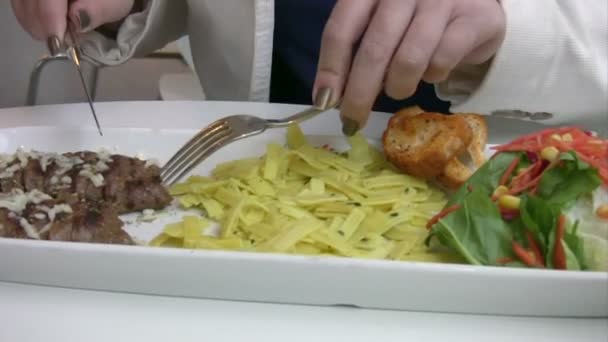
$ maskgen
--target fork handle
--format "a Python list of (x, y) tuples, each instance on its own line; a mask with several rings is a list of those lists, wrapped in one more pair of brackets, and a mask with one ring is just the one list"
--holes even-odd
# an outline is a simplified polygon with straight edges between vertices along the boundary
[(283, 119), (271, 119), (267, 120), (267, 128), (278, 128), (290, 126), (290, 125), (303, 122), (316, 116), (321, 113), (330, 109), (331, 108), (327, 108), (321, 109), (316, 107), (312, 107), (293, 115)]
[(324, 88), (319, 90), (314, 102), (315, 102), (313, 106), (305, 110), (293, 115), (283, 119), (275, 120), (267, 120), (267, 127), (272, 128), (286, 127), (287, 126), (305, 121), (314, 117), (321, 113), (334, 108), (338, 106), (339, 100), (332, 104), (331, 101), (332, 93), (330, 88)]

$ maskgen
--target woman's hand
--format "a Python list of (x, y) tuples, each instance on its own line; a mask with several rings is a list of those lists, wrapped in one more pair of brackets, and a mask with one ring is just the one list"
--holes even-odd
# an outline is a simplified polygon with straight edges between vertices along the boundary
[[(421, 80), (434, 83), (444, 80), (455, 67), (461, 64), (482, 64), (493, 57), (503, 40), (505, 29), (505, 16), (497, 0), (338, 0), (324, 30), (316, 80), (314, 90), (329, 86), (334, 93), (334, 99), (342, 95), (341, 113), (344, 134), (351, 135), (365, 125), (374, 102), (382, 89), (393, 99), (403, 99), (412, 96)], [(353, 59), (353, 50), (360, 40), (358, 50)]]
[(11, 0), (12, 6), (15, 14), (19, 22), (23, 27), (34, 39), (41, 40), (45, 40), (54, 35), (63, 40), (67, 27), (67, 23), (68, 19), (75, 24), (79, 32), (86, 32), (94, 29), (104, 24), (121, 20), (129, 14), (134, 4), (134, 0)]

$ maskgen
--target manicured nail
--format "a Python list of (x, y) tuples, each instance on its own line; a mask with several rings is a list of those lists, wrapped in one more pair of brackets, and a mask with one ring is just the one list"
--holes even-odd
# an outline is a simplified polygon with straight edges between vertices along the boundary
[(87, 28), (88, 28), (91, 23), (91, 21), (90, 17), (86, 11), (81, 9), (81, 10), (78, 11), (78, 17), (80, 26), (80, 30), (83, 31)]
[(348, 136), (352, 136), (358, 132), (359, 130), (359, 123), (356, 121), (349, 118), (343, 117), (341, 118), (343, 123), (342, 130), (344, 135)]
[(322, 88), (316, 93), (315, 98), (315, 100), (314, 105), (319, 108), (323, 109), (327, 109), (331, 106), (332, 96), (332, 90), (329, 88)]
[(60, 40), (57, 36), (52, 36), (47, 39), (47, 47), (51, 56), (55, 56), (60, 52), (62, 51), (62, 44)]

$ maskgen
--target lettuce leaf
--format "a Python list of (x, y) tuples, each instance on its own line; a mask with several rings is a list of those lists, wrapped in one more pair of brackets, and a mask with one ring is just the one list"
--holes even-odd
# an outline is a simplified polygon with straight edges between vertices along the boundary
[(500, 259), (512, 257), (511, 241), (513, 240), (512, 231), (505, 221), (501, 217), (498, 208), (484, 190), (474, 190), (465, 196), (461, 203), (461, 208), (438, 222), (433, 229), (439, 240), (458, 251), (469, 263), (481, 265), (497, 265)]
[(573, 151), (560, 154), (561, 165), (548, 170), (543, 174), (539, 184), (538, 195), (552, 205), (556, 205), (561, 210), (568, 208), (579, 198), (583, 195), (587, 195), (600, 186), (602, 182), (599, 176), (597, 169), (593, 168), (588, 164), (582, 161), (577, 156)]

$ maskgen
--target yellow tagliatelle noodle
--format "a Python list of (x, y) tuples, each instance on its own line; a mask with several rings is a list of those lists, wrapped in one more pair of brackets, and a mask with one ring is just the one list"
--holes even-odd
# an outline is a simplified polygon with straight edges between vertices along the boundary
[[(432, 250), (424, 245), (426, 221), (445, 206), (446, 198), (442, 191), (422, 180), (397, 172), (385, 159), (381, 153), (371, 146), (361, 134), (348, 138), (352, 149), (343, 153), (336, 153), (326, 148), (312, 147), (298, 126), (291, 126), (287, 133), (287, 146), (269, 144), (263, 157), (231, 161), (218, 165), (209, 177), (194, 176), (170, 189), (171, 194), (178, 198), (182, 207), (201, 209), (207, 218), (187, 216), (180, 222), (168, 225), (150, 244), (154, 246), (270, 252), (316, 255), (332, 255), (365, 258), (447, 262), (460, 262), (459, 258), (451, 252)], [(208, 233), (213, 221), (220, 223), (219, 235)]]

